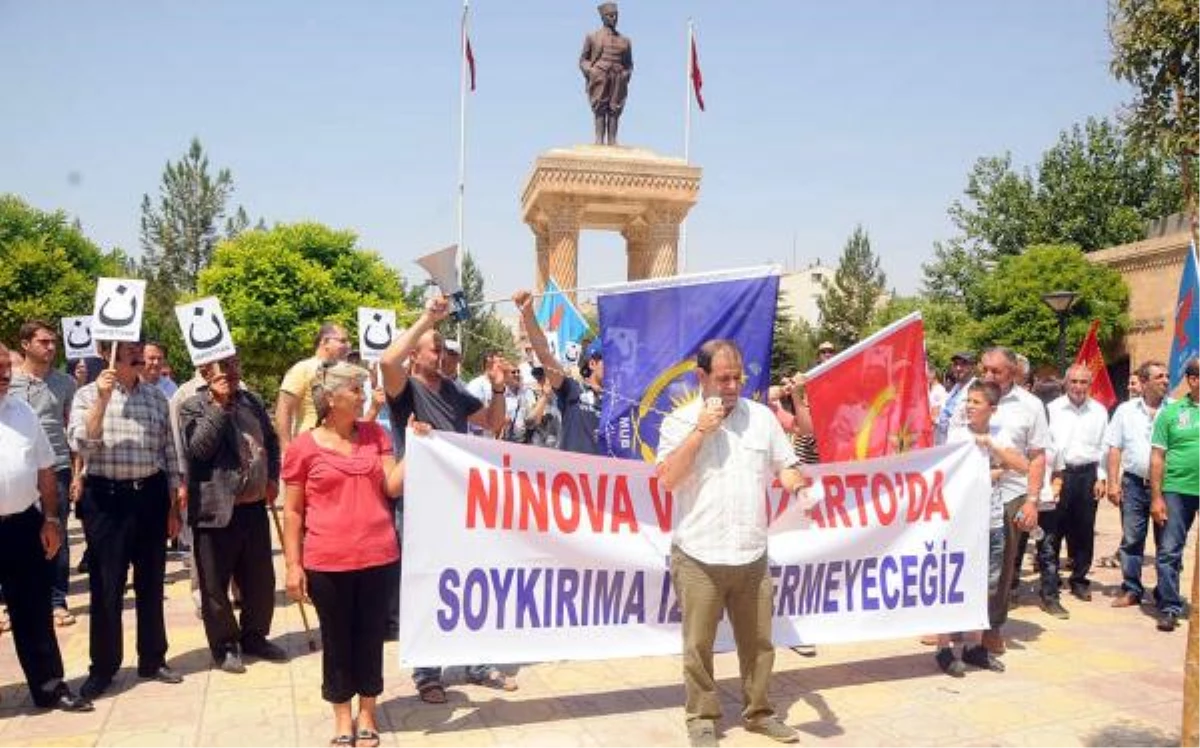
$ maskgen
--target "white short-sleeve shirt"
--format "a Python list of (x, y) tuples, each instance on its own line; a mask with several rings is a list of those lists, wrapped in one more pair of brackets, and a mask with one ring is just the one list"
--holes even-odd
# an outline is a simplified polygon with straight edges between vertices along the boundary
[[(766, 552), (768, 521), (766, 499), (769, 486), (782, 469), (799, 463), (787, 437), (774, 414), (766, 406), (743, 398), (715, 431), (705, 435), (689, 474), (673, 491), (677, 509), (673, 543), (690, 556), (704, 563), (722, 565), (743, 565), (756, 560)], [(661, 464), (695, 428), (703, 403), (697, 399), (663, 420), (656, 460)]]
[(10, 515), (24, 511), (39, 500), (38, 484), (38, 470), (55, 467), (55, 455), (37, 415), (28, 404), (10, 396), (0, 397), (0, 515)]
[[(1001, 398), (991, 423), (1004, 431), (1011, 440), (1015, 448), (1028, 456), (1033, 451), (1050, 449), (1051, 443), (1045, 407), (1039, 399), (1019, 386), (1014, 385)], [(1012, 471), (1004, 471), (997, 486), (1005, 503), (1028, 493), (1028, 477)]]

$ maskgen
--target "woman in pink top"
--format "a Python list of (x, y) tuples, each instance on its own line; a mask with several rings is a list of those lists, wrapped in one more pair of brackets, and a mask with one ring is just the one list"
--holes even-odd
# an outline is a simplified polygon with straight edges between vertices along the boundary
[[(389, 434), (375, 422), (359, 420), (366, 397), (363, 386), (369, 372), (344, 362), (320, 369), (313, 382), (313, 398), (318, 410), (318, 426), (292, 440), (285, 455), (282, 476), (286, 485), (284, 545), (288, 593), (295, 599), (312, 600), (320, 621), (323, 653), (322, 697), (333, 704), (336, 732), (331, 745), (378, 746), (379, 738), (375, 712), (377, 696), (382, 692), (383, 647), (388, 613), (387, 585), (395, 582), (400, 557), (388, 497), (401, 494), (404, 464), (394, 458)], [(357, 718), (352, 716), (352, 697), (360, 697)]]

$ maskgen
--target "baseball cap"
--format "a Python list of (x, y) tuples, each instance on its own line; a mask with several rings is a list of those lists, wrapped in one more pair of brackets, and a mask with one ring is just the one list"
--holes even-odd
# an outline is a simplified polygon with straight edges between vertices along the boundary
[(458, 340), (446, 339), (443, 344), (444, 350), (446, 352), (461, 356), (461, 349)]
[(969, 363), (974, 363), (976, 359), (974, 353), (969, 351), (961, 351), (951, 355), (951, 361), (958, 361), (960, 360)]

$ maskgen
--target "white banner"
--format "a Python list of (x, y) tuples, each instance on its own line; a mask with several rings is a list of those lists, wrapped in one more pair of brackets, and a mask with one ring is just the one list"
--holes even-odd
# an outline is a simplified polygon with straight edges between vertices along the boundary
[(358, 307), (359, 352), (363, 361), (378, 361), (400, 331), (396, 327), (396, 313), (394, 309), (386, 309), (363, 307)]
[(176, 306), (175, 310), (183, 338), (186, 344), (193, 365), (197, 367), (235, 355), (236, 349), (219, 300), (215, 297), (205, 297), (196, 301)]
[(97, 357), (101, 356), (91, 330), (92, 316), (76, 316), (61, 318), (64, 354), (67, 360), (75, 360), (90, 357)]
[[(658, 485), (652, 464), (583, 455), (438, 432), (422, 438), (408, 433), (404, 539), (401, 590), (400, 659), (405, 666), (618, 658), (680, 652), (679, 613), (667, 573), (674, 498)], [(779, 645), (907, 637), (938, 632), (979, 630), (987, 626), (989, 486), (987, 465), (972, 444), (957, 444), (876, 460), (814, 467), (807, 512), (781, 487), (766, 497), (770, 518), (769, 556), (774, 583), (774, 640)], [(723, 622), (717, 649), (732, 649), (732, 638)]]
[(91, 332), (96, 339), (114, 341), (135, 341), (139, 339), (143, 312), (146, 281), (136, 279), (99, 277), (97, 283)]

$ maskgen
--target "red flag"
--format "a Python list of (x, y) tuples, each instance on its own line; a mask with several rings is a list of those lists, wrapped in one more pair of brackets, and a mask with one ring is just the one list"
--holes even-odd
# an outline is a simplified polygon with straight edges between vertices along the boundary
[(476, 72), (475, 61), (470, 40), (464, 30), (465, 50), (466, 61), (469, 69), (469, 79), (470, 91), (474, 92), (476, 87)]
[(919, 313), (914, 313), (878, 332), (808, 373), (807, 389), (816, 439), (822, 462), (837, 462), (872, 458), (932, 446), (933, 432), (928, 396), (923, 324)]
[(691, 79), (694, 93), (698, 106), (701, 111), (706, 110), (702, 93), (703, 80), (698, 61), (698, 55), (696, 43), (694, 35), (691, 38), (691, 48), (690, 52), (691, 56)]
[(1092, 380), (1089, 395), (1110, 410), (1119, 403), (1107, 371), (1097, 337), (1098, 328), (1100, 324), (1100, 320), (1093, 320), (1086, 337), (1074, 363), (1084, 365), (1091, 371)]

